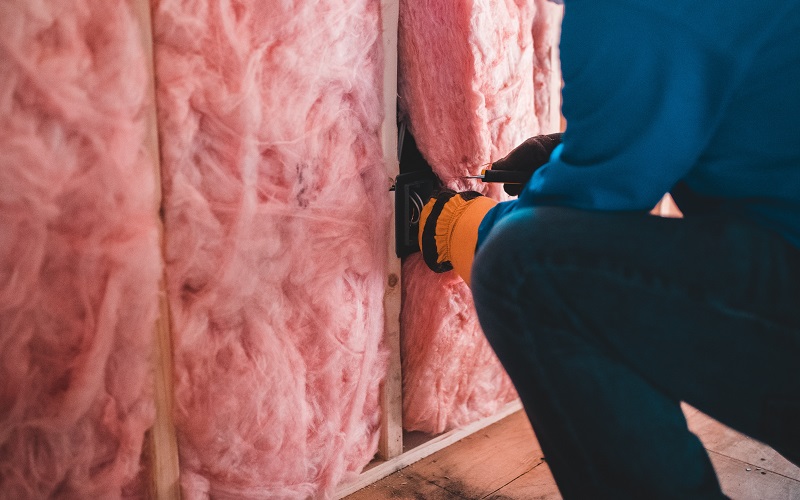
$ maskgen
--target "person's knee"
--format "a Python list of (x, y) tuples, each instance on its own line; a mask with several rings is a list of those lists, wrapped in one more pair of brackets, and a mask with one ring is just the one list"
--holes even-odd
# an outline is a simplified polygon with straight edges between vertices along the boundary
[(471, 288), (479, 319), (488, 337), (500, 335), (507, 331), (507, 323), (517, 315), (520, 303), (536, 296), (538, 287), (532, 287), (528, 280), (536, 279), (538, 285), (542, 277), (534, 278), (537, 255), (543, 252), (540, 241), (544, 239), (541, 234), (544, 228), (538, 213), (534, 216), (534, 209), (523, 209), (510, 214), (497, 224), (480, 247), (473, 264)]
[(623, 262), (649, 255), (671, 233), (664, 230), (675, 222), (649, 216), (645, 213), (614, 213), (596, 212), (560, 207), (535, 207), (517, 209), (498, 222), (481, 246), (475, 258), (473, 268), (473, 289), (502, 284), (542, 266), (558, 267), (567, 263), (573, 263), (580, 266), (590, 266), (605, 258)]
[(497, 223), (481, 246), (476, 255), (472, 271), (472, 285), (473, 291), (477, 290), (507, 288), (523, 278), (524, 272), (545, 256), (550, 253), (553, 247), (552, 241), (558, 232), (557, 228), (563, 226), (567, 209), (543, 207), (518, 209)]
[(598, 250), (607, 244), (602, 236), (602, 227), (617, 223), (616, 218), (579, 210), (556, 207), (535, 207), (516, 210), (497, 223), (481, 246), (475, 258), (472, 270), (472, 288), (474, 301), (480, 318), (485, 318), (507, 304), (513, 304), (518, 310), (521, 306), (530, 313), (535, 309), (538, 313), (531, 316), (530, 321), (546, 321), (550, 311), (559, 309), (563, 304), (563, 292), (573, 286), (585, 284), (580, 276), (576, 276), (576, 269), (590, 269), (596, 265), (597, 255), (606, 253)]
[(503, 289), (510, 285), (516, 275), (515, 270), (523, 257), (522, 252), (530, 252), (537, 239), (533, 236), (535, 224), (532, 208), (511, 213), (497, 224), (480, 247), (475, 257), (472, 270), (472, 289), (477, 301), (483, 292), (496, 293), (498, 284), (503, 284)]

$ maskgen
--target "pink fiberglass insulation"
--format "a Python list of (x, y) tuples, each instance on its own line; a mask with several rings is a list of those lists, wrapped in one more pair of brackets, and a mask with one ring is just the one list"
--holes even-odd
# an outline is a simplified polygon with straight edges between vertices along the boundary
[[(434, 274), (432, 278), (423, 260), (416, 253), (404, 263), (403, 304), (402, 320), (404, 337), (402, 342), (403, 366), (403, 410), (404, 426), (408, 429), (436, 433), (466, 424), (478, 418), (496, 413), (503, 405), (516, 397), (514, 388), (485, 339), (476, 319), (471, 293), (460, 278), (453, 273)], [(431, 289), (441, 294), (435, 298), (431, 297)]]
[(153, 329), (158, 310), (158, 281), (161, 271), (157, 226), (155, 168), (145, 146), (147, 109), (153, 104), (146, 94), (148, 75), (140, 28), (128, 2), (116, 1), (53, 0), (49, 1), (9, 0), (0, 3), (0, 498), (108, 498), (143, 495), (141, 458), (145, 433), (154, 420), (151, 364)]
[[(501, 200), (501, 185), (483, 185), (461, 179), (465, 175), (478, 173), (482, 165), (500, 157), (532, 135), (554, 131), (543, 128), (549, 124), (550, 67), (539, 67), (552, 49), (553, 12), (542, 1), (480, 0), (453, 2), (445, 0), (405, 0), (400, 2), (399, 59), (401, 108), (420, 150), (441, 180), (454, 190), (474, 189)], [(404, 296), (401, 323), (404, 393), (404, 428), (439, 433), (493, 413), (517, 395), (479, 328), (468, 287), (452, 273), (438, 276), (428, 270), (417, 254), (406, 259), (403, 269)]]
[(387, 368), (382, 345), (384, 277), (388, 219), (388, 189), (379, 135), (382, 118), (382, 63), (380, 3), (376, 0), (299, 2), (160, 0), (153, 4), (160, 133), (164, 174), (168, 288), (173, 320), (176, 413), (183, 491), (187, 498), (316, 498), (330, 496), (337, 483), (363, 467), (376, 452), (379, 423), (378, 388)]
[(548, 133), (557, 132), (560, 128), (560, 110), (553, 114), (553, 92), (559, 89), (561, 84), (560, 71), (559, 67), (553, 67), (553, 63), (557, 63), (557, 46), (560, 29), (560, 23), (563, 7), (556, 4), (549, 0), (534, 0), (536, 12), (533, 25), (534, 59), (534, 95), (536, 114), (540, 133)]

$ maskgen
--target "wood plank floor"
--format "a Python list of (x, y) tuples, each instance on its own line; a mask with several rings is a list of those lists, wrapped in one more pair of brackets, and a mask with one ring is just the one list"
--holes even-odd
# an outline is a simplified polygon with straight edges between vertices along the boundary
[[(347, 497), (348, 500), (412, 499), (416, 500), (463, 499), (473, 500), (557, 499), (561, 497), (524, 413), (520, 411), (480, 431)], [(698, 435), (708, 451), (726, 495), (736, 500), (800, 500), (800, 470), (771, 449), (722, 425), (692, 407), (684, 406), (690, 429)]]

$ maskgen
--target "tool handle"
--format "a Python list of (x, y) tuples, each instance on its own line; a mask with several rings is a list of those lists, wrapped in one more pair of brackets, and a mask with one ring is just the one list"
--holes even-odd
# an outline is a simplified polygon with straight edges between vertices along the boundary
[(528, 172), (511, 170), (494, 170), (488, 169), (483, 171), (483, 182), (501, 183), (510, 184), (524, 184), (528, 182), (532, 176), (532, 172)]

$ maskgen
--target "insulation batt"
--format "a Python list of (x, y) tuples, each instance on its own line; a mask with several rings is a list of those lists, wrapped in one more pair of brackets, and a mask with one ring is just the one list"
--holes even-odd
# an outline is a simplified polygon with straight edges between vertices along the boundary
[(156, 210), (157, 201), (154, 163), (145, 146), (147, 112), (153, 104), (147, 93), (148, 74), (140, 27), (127, 1), (7, 0), (0, 2), (0, 499), (142, 497), (141, 458), (145, 433), (154, 420), (151, 364), (153, 329), (157, 315), (158, 285), (161, 269)]
[[(475, 0), (456, 2), (444, 0), (405, 0), (400, 2), (399, 53), (401, 109), (423, 155), (446, 186), (457, 191), (472, 189), (502, 200), (502, 185), (486, 185), (462, 179), (463, 175), (478, 174), (482, 165), (499, 158), (532, 135), (555, 131), (555, 124), (550, 123), (551, 61), (558, 10), (542, 0)], [(516, 397), (512, 386), (481, 332), (467, 286), (451, 272), (436, 276), (428, 270), (418, 253), (406, 259), (403, 268), (404, 299), (401, 322), (404, 393), (404, 428), (434, 433), (442, 432), (496, 412), (502, 405)]]
[(336, 484), (362, 469), (376, 452), (379, 424), (378, 388), (386, 372), (387, 357), (382, 346), (385, 262), (389, 207), (388, 189), (379, 134), (382, 120), (382, 63), (380, 3), (374, 0), (293, 2), (162, 0), (154, 2), (157, 89), (165, 196), (166, 252), (169, 299), (173, 317), (176, 417), (180, 450), (182, 490), (186, 498), (320, 498), (332, 496)]

